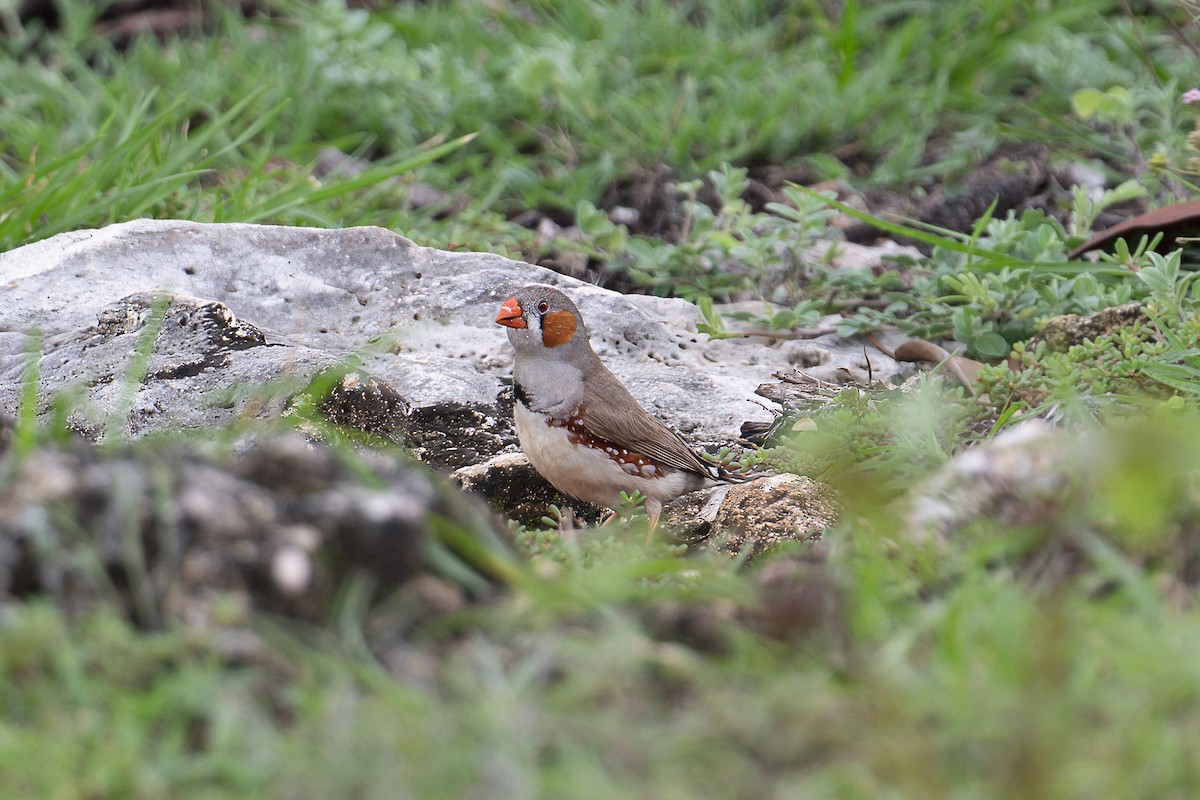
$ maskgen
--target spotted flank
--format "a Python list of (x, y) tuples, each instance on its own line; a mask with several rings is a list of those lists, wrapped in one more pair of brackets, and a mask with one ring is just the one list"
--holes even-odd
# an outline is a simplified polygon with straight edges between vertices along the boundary
[(593, 436), (585, 429), (584, 420), (585, 407), (580, 407), (566, 419), (547, 417), (546, 422), (551, 428), (565, 428), (571, 443), (587, 447), (604, 453), (627, 474), (646, 479), (655, 479), (663, 477), (664, 473), (660, 467), (642, 455)]

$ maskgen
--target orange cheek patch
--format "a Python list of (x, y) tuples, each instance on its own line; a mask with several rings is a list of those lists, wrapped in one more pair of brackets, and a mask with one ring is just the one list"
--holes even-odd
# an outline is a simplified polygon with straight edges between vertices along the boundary
[(575, 335), (577, 323), (574, 314), (566, 310), (558, 310), (546, 314), (542, 321), (542, 338), (544, 346), (552, 348), (565, 344)]

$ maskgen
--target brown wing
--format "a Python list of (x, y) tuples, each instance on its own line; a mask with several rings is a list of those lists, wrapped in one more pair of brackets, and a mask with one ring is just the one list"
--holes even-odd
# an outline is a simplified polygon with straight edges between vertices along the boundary
[(739, 480), (721, 468), (702, 459), (681, 436), (645, 411), (619, 381), (604, 367), (590, 375), (584, 391), (584, 425), (592, 435), (648, 458), (657, 463), (701, 475), (716, 480)]

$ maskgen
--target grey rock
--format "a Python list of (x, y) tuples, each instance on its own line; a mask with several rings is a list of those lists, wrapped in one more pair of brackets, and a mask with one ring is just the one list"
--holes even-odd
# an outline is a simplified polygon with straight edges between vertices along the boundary
[[(238, 625), (252, 608), (318, 621), (327, 619), (347, 579), (368, 574), (380, 591), (389, 592), (417, 576), (428, 575), (427, 544), (438, 526), (449, 523), (498, 547), (500, 533), (476, 504), (447, 489), (439, 477), (418, 466), (368, 450), (358, 455), (358, 470), (333, 449), (292, 434), (265, 437), (237, 456), (205, 456), (194, 447), (143, 442), (114, 451), (75, 442), (62, 449), (43, 447), (21, 458), (10, 452), (0, 459), (0, 470), (8, 477), (0, 488), (0, 603), (45, 594), (70, 613), (81, 613), (97, 600), (117, 601), (133, 619), (150, 626), (173, 620), (204, 628)], [(362, 469), (376, 476), (369, 487), (361, 481)]]
[[(0, 255), (0, 277), (7, 301), (0, 309), (0, 411), (18, 408), (34, 330), (41, 331), (37, 364), (42, 413), (51, 413), (51, 398), (66, 394), (74, 427), (96, 438), (118, 430), (135, 435), (279, 416), (294, 408), (298, 392), (329, 375), (340, 394), (321, 407), (334, 420), (407, 445), (424, 461), (449, 471), (517, 450), (511, 419), (511, 351), (503, 331), (493, 323), (496, 308), (515, 288), (533, 282), (551, 283), (569, 292), (583, 311), (596, 351), (648, 409), (696, 443), (729, 443), (747, 419), (766, 425), (773, 416), (754, 391), (775, 373), (801, 367), (828, 381), (864, 380), (869, 369), (862, 342), (830, 335), (807, 341), (747, 339), (711, 341), (696, 332), (699, 310), (683, 300), (621, 295), (534, 266), (490, 254), (431, 250), (380, 228), (330, 230), (233, 224), (213, 225), (167, 220), (141, 220), (96, 230), (71, 232)], [(869, 370), (878, 381), (911, 369), (872, 353)]]
[(1086, 316), (1071, 314), (1058, 315), (1046, 321), (1040, 331), (1029, 341), (1027, 348), (1031, 350), (1043, 341), (1049, 351), (1063, 353), (1087, 340), (1094, 340), (1102, 336), (1110, 335), (1125, 327), (1141, 325), (1151, 320), (1149, 312), (1141, 303), (1135, 302), (1103, 309)]
[(961, 453), (911, 490), (897, 509), (901, 542), (937, 555), (951, 554), (951, 573), (961, 567), (961, 549), (948, 546), (961, 537), (969, 544), (986, 542), (989, 563), (1023, 578), (1040, 593), (1087, 575), (1083, 590), (1104, 598), (1129, 575), (1137, 575), (1137, 591), (1158, 590), (1167, 606), (1177, 610), (1196, 608), (1200, 583), (1200, 503), (1192, 487), (1191, 454), (1185, 454), (1192, 433), (1174, 417), (1150, 415), (1137, 421), (1127, 419), (1114, 426), (1058, 426), (1037, 418), (1019, 423), (993, 439)]
[[(694, 331), (699, 311), (685, 301), (612, 293), (530, 265), (483, 253), (452, 253), (421, 247), (380, 228), (320, 229), (142, 220), (96, 230), (67, 233), (0, 255), (0, 275), (7, 301), (0, 310), (0, 407), (14, 409), (19, 395), (19, 377), (31, 330), (40, 329), (45, 337), (41, 374), (44, 393), (79, 387), (104, 411), (113, 411), (116, 398), (95, 387), (119, 383), (128, 363), (111, 359), (101, 345), (117, 332), (135, 333), (146, 305), (122, 299), (163, 291), (197, 299), (191, 315), (222, 317), (235, 342), (216, 341), (220, 359), (249, 365), (220, 376), (207, 350), (181, 342), (174, 375), (157, 368), (160, 380), (177, 380), (189, 367), (211, 379), (206, 392), (245, 389), (248, 384), (285, 375), (308, 376), (354, 355), (359, 368), (395, 389), (415, 410), (439, 405), (480, 409), (483, 418), (503, 410), (498, 401), (508, 378), (512, 358), (503, 333), (493, 322), (495, 308), (515, 287), (540, 280), (569, 290), (585, 314), (598, 353), (649, 408), (695, 440), (723, 441), (735, 436), (742, 421), (770, 416), (753, 398), (755, 388), (777, 370), (806, 362), (827, 373), (840, 358), (852, 369), (864, 368), (861, 343), (827, 337), (809, 342), (706, 341)], [(220, 422), (229, 416), (204, 407), (194, 385), (185, 385), (170, 398), (190, 407), (147, 417), (131, 427), (137, 432)], [(478, 423), (512, 445), (505, 421), (480, 419)], [(236, 348), (237, 325), (257, 332), (241, 351)], [(151, 396), (136, 401), (135, 408), (169, 407), (163, 399)]]
[[(283, 412), (287, 399), (307, 383), (311, 375), (336, 368), (339, 362), (326, 352), (303, 346), (289, 347), (272, 341), (258, 328), (235, 318), (225, 304), (191, 297), (146, 292), (132, 295), (102, 309), (94, 325), (72, 332), (48, 336), (42, 344), (43, 355), (38, 365), (42, 395), (47, 398), (61, 391), (72, 395), (70, 420), (75, 428), (95, 439), (123, 427), (123, 433), (135, 435), (167, 429), (186, 429), (233, 422), (237, 419), (276, 416)], [(4, 375), (14, 390), (18, 385), (22, 359), (13, 359)], [(341, 411), (338, 402), (347, 392), (334, 393), (328, 401), (331, 413)], [(280, 362), (283, 350), (288, 353), (288, 361)], [(341, 389), (336, 380), (330, 381), (333, 388)]]
[(877, 244), (869, 246), (840, 239), (827, 239), (819, 241), (807, 249), (803, 255), (803, 260), (807, 262), (826, 263), (837, 269), (860, 270), (875, 268), (881, 266), (886, 258), (894, 259), (901, 258), (919, 259), (923, 256), (917, 248), (887, 240), (880, 240)]
[(663, 525), (690, 546), (733, 555), (748, 553), (752, 558), (777, 545), (791, 541), (816, 541), (824, 530), (835, 525), (841, 513), (833, 488), (802, 476), (785, 473), (761, 477), (745, 483), (719, 486), (689, 494), (664, 507)]
[(1084, 488), (1103, 460), (1101, 453), (1071, 434), (1040, 419), (1031, 419), (1008, 430), (986, 443), (958, 454), (940, 470), (915, 488), (906, 500), (908, 518), (904, 533), (909, 540), (940, 545), (948, 538), (978, 522), (991, 519), (1007, 526), (1017, 527), (1052, 518), (1082, 499)]

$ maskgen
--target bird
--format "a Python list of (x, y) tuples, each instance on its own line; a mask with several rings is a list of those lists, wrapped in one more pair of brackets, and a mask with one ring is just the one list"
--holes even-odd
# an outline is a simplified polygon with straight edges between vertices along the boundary
[(519, 289), (502, 304), (494, 321), (505, 327), (513, 349), (514, 422), (520, 446), (535, 469), (557, 489), (572, 498), (615, 510), (623, 492), (639, 491), (645, 497), (644, 508), (649, 519), (648, 537), (657, 527), (663, 504), (693, 490), (746, 480), (693, 450), (683, 437), (646, 411), (593, 351), (584, 321), (574, 302), (560, 290), (545, 284), (530, 284)]

